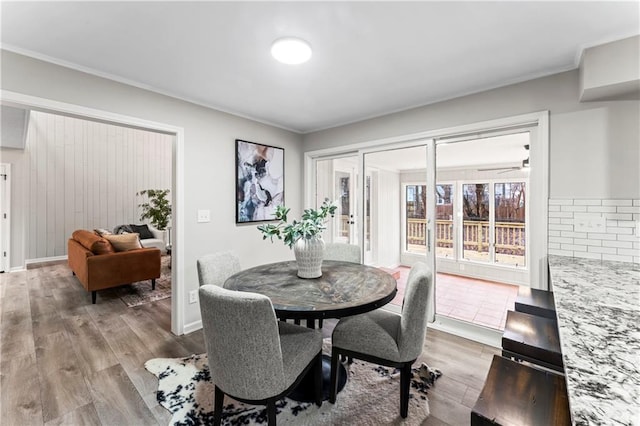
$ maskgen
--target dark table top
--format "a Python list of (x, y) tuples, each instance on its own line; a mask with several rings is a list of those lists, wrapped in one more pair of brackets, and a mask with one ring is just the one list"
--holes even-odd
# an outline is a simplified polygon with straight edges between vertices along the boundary
[(397, 291), (395, 279), (389, 274), (377, 268), (348, 262), (324, 261), (322, 267), (323, 276), (313, 279), (305, 279), (297, 277), (297, 266), (295, 261), (287, 261), (258, 266), (234, 274), (225, 281), (224, 288), (233, 290), (259, 293), (268, 296), (271, 300), (278, 317), (282, 319), (308, 319), (337, 318), (367, 312), (378, 308), (390, 302), (395, 296)]

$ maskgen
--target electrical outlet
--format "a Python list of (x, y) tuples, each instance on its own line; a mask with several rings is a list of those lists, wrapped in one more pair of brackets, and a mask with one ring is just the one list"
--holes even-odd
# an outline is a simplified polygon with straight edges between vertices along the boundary
[(197, 301), (197, 290), (194, 290), (189, 292), (189, 303), (192, 304), (196, 303)]
[(576, 217), (574, 220), (574, 232), (585, 232), (606, 233), (606, 221), (604, 217)]
[(198, 210), (197, 213), (197, 222), (202, 223), (210, 222), (210, 210)]

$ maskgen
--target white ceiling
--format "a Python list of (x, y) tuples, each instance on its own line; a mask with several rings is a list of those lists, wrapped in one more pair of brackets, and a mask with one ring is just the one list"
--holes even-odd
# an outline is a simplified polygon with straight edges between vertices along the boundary
[[(576, 68), (582, 48), (640, 34), (639, 2), (617, 2), (223, 2), (2, 2), (0, 38), (3, 48), (69, 66), (303, 133), (317, 130)], [(294, 66), (279, 64), (270, 57), (269, 49), (273, 40), (287, 35), (306, 39), (313, 46), (313, 57), (305, 64)]]

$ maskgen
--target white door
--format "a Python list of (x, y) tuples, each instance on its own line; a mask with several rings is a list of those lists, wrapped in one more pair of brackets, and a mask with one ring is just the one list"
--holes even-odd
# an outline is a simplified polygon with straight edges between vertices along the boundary
[[(358, 211), (362, 212), (363, 222), (360, 228), (363, 236), (361, 240), (365, 248), (365, 263), (384, 268), (394, 268), (400, 265), (409, 266), (418, 261), (425, 262), (435, 274), (435, 247), (434, 242), (435, 216), (435, 173), (434, 141), (430, 139), (360, 150), (361, 161), (360, 170), (366, 170), (362, 199)], [(410, 192), (413, 207), (419, 206), (420, 211), (409, 215), (410, 221), (407, 220), (406, 182), (422, 182), (419, 199), (416, 193)], [(429, 318), (433, 318), (435, 297), (430, 303)], [(386, 308), (393, 310), (400, 307), (389, 304)], [(412, 256), (404, 256), (410, 247)], [(415, 233), (421, 237), (413, 238)], [(407, 239), (408, 232), (412, 237)]]
[(316, 174), (315, 179), (316, 206), (320, 206), (326, 197), (331, 200), (339, 207), (332, 219), (328, 223), (324, 236), (325, 242), (335, 242), (359, 245), (357, 224), (358, 168), (357, 156), (353, 154), (336, 158), (318, 159), (315, 163)]
[(10, 209), (10, 164), (0, 164), (0, 272), (8, 272), (10, 268), (10, 260), (9, 256), (10, 250), (10, 215), (9, 217)]

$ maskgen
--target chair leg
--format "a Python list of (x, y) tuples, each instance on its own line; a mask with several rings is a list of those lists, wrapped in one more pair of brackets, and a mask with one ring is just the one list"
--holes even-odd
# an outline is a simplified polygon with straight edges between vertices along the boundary
[(267, 410), (268, 426), (276, 426), (276, 403), (275, 399), (271, 399), (267, 401)]
[(332, 351), (331, 362), (330, 385), (330, 390), (329, 401), (334, 405), (336, 401), (337, 392), (338, 378), (337, 379), (338, 371), (338, 366), (339, 354), (336, 348), (333, 348)]
[(411, 371), (411, 367), (412, 363), (407, 362), (401, 367), (400, 400), (400, 413), (402, 418), (406, 418), (408, 414), (408, 406), (410, 387)]
[(152, 282), (152, 290), (155, 290), (156, 284), (156, 280), (155, 278), (151, 280)]
[(216, 386), (215, 385), (214, 397), (215, 401), (214, 402), (214, 426), (220, 426), (221, 424), (223, 407), (224, 395), (223, 391)]
[(92, 295), (91, 293), (92, 299), (92, 304), (96, 304), (97, 295), (97, 291), (92, 291)]
[(323, 376), (322, 372), (323, 368), (322, 361), (322, 353), (320, 352), (316, 357), (316, 364), (314, 368), (315, 372), (314, 378), (315, 390), (316, 406), (321, 407), (322, 406), (323, 396)]

